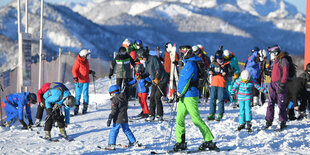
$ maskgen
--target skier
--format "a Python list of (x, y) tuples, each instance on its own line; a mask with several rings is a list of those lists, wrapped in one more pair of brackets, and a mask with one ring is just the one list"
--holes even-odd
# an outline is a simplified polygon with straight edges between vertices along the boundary
[(72, 73), (75, 85), (75, 95), (76, 103), (74, 111), (74, 115), (78, 115), (79, 108), (80, 104), (81, 95), (83, 94), (83, 107), (82, 114), (88, 113), (87, 112), (89, 101), (89, 82), (90, 82), (89, 78), (89, 74), (92, 74), (93, 78), (95, 75), (95, 71), (90, 70), (89, 67), (89, 63), (87, 58), (91, 52), (90, 50), (82, 49), (77, 57), (72, 69)]
[(124, 87), (124, 92), (120, 93), (120, 87), (117, 85), (112, 85), (109, 89), (110, 96), (112, 97), (111, 112), (108, 119), (107, 124), (108, 128), (111, 124), (111, 123), (113, 119), (113, 126), (110, 132), (109, 136), (108, 147), (105, 149), (111, 150), (115, 150), (116, 142), (117, 137), (119, 132), (119, 129), (122, 128), (124, 133), (127, 137), (129, 141), (129, 145), (132, 146), (140, 147), (141, 145), (135, 138), (132, 132), (129, 127), (128, 122), (128, 117), (127, 113), (128, 105), (128, 96), (126, 91), (128, 91), (128, 87)]
[[(51, 131), (53, 122), (57, 122), (61, 135), (64, 138), (68, 138), (65, 129), (70, 122), (70, 107), (72, 107), (77, 104), (75, 104), (76, 100), (71, 94), (67, 87), (62, 84), (57, 87), (53, 88), (51, 88), (47, 91), (44, 93), (43, 97), (45, 101), (45, 105), (47, 113), (44, 130), (45, 131), (45, 135), (44, 139), (51, 140)], [(60, 107), (64, 106), (65, 114), (65, 116), (64, 116)]]
[(148, 77), (143, 78), (144, 70), (143, 64), (138, 64), (140, 65), (136, 65), (135, 69), (136, 73), (135, 78), (127, 84), (132, 85), (136, 83), (138, 84), (138, 89), (139, 95), (138, 93), (139, 101), (139, 102), (141, 106), (143, 112), (141, 115), (137, 115), (142, 118), (147, 118), (149, 114), (149, 111), (147, 103), (147, 98), (149, 89), (148, 87), (152, 84), (152, 80)]
[[(251, 72), (251, 77), (255, 80), (260, 84), (261, 81), (259, 80), (260, 70), (260, 61), (259, 57), (260, 57), (258, 52), (261, 50), (256, 46), (250, 51), (252, 52), (251, 56), (247, 60), (245, 69)], [(253, 101), (251, 105), (254, 106), (255, 106), (259, 104), (259, 100), (258, 95), (259, 97), (259, 91), (254, 88), (253, 89)]]
[(132, 72), (130, 68), (130, 64), (131, 65), (134, 67), (135, 67), (135, 63), (133, 59), (131, 57), (126, 51), (126, 48), (122, 47), (120, 47), (117, 55), (111, 63), (109, 77), (110, 80), (112, 76), (115, 71), (116, 77), (116, 84), (120, 86), (121, 89), (122, 87), (123, 82), (124, 84), (129, 82), (131, 78), (133, 78)]
[(301, 100), (301, 104), (298, 109), (295, 105), (295, 110), (298, 110), (300, 114), (298, 118), (298, 120), (302, 119), (307, 117), (306, 113), (306, 109), (308, 106), (308, 110), (310, 113), (310, 97), (309, 99), (310, 93), (310, 64), (309, 62), (306, 66), (306, 70), (299, 76), (304, 80), (305, 86), (305, 90), (301, 97), (302, 98)]
[(287, 91), (287, 81), (289, 73), (289, 63), (287, 59), (283, 58), (286, 55), (283, 51), (282, 53), (280, 47), (277, 45), (275, 45), (267, 49), (270, 52), (271, 60), (273, 60), (273, 65), (271, 75), (271, 82), (269, 90), (271, 100), (268, 103), (268, 105), (266, 115), (266, 129), (273, 125), (272, 124), (274, 117), (274, 106), (277, 102), (279, 109), (280, 129), (280, 130), (286, 127), (286, 121), (288, 120), (287, 116), (286, 103), (285, 103)]
[[(28, 92), (24, 92), (22, 93), (16, 93), (5, 96), (6, 97), (2, 100), (1, 105), (5, 112), (7, 117), (6, 116), (6, 121), (4, 124), (4, 126), (9, 127), (13, 125), (18, 117), (20, 122), (23, 126), (21, 129), (27, 129), (32, 127), (33, 123), (31, 115), (31, 103), (34, 104), (36, 104), (37, 100), (37, 96), (33, 93)], [(26, 115), (28, 119), (29, 123), (28, 126), (25, 122), (23, 118), (24, 108), (26, 109)]]
[[(306, 88), (307, 86), (307, 80), (302, 77), (297, 77), (292, 80), (287, 82), (287, 87), (291, 89), (288, 89), (287, 94), (286, 103), (288, 115), (288, 119), (292, 121), (298, 119), (295, 117), (295, 113), (294, 110), (299, 111), (299, 114), (300, 112), (299, 120), (302, 117), (304, 112), (299, 110), (301, 106), (305, 104), (303, 103), (307, 103), (307, 99), (309, 96), (309, 95)], [(298, 103), (299, 99), (301, 101), (301, 105), (299, 106)], [(291, 104), (293, 105), (290, 105)]]
[[(162, 96), (165, 96), (165, 90), (168, 80), (168, 76), (164, 69), (164, 68), (157, 56), (153, 56), (149, 55), (147, 51), (140, 49), (137, 54), (142, 64), (145, 64), (145, 72), (151, 76), (153, 85), (151, 90), (150, 101), (150, 114), (148, 118), (145, 120), (150, 121), (154, 120), (159, 121), (163, 121), (163, 116), (164, 112), (163, 111), (163, 107), (161, 99)], [(157, 115), (155, 119), (155, 116), (155, 107), (157, 107)]]
[(191, 117), (193, 122), (199, 129), (203, 137), (205, 142), (200, 145), (198, 150), (203, 150), (207, 149), (212, 150), (217, 149), (216, 144), (212, 142), (214, 138), (210, 130), (203, 120), (201, 119), (198, 107), (199, 96), (199, 92), (197, 88), (198, 82), (198, 71), (197, 62), (202, 61), (199, 57), (194, 55), (191, 46), (185, 45), (180, 47), (180, 52), (184, 62), (184, 66), (180, 73), (180, 78), (178, 83), (178, 87), (176, 97), (176, 102), (178, 102), (178, 107), (176, 121), (176, 143), (173, 149), (174, 151), (178, 151), (187, 149), (187, 144), (185, 141), (185, 116), (189, 113)]
[(227, 78), (225, 77), (230, 76), (231, 72), (232, 74), (231, 68), (229, 64), (229, 62), (224, 63), (223, 56), (223, 52), (222, 50), (218, 50), (215, 54), (215, 60), (217, 61), (212, 62), (209, 69), (209, 75), (212, 75), (211, 86), (211, 91), (210, 96), (211, 94), (210, 105), (210, 113), (208, 117), (208, 120), (215, 120), (216, 104), (216, 100), (218, 99), (219, 100), (218, 105), (218, 109), (219, 111), (217, 121), (219, 121), (223, 118), (224, 110), (224, 105), (226, 84)]
[(37, 127), (41, 126), (40, 125), (40, 123), (42, 119), (43, 114), (45, 107), (45, 101), (43, 97), (44, 93), (50, 89), (51, 88), (56, 88), (60, 86), (64, 87), (65, 86), (61, 83), (57, 82), (54, 82), (50, 83), (44, 83), (41, 88), (37, 91), (37, 97), (39, 104), (37, 109), (35, 125)]
[(252, 88), (253, 86), (260, 91), (264, 93), (266, 93), (266, 89), (261, 87), (256, 81), (251, 78), (251, 75), (249, 71), (248, 70), (244, 70), (241, 72), (241, 76), (235, 81), (233, 87), (232, 85), (232, 90), (230, 94), (232, 99), (235, 99), (236, 90), (239, 89), (238, 92), (238, 96), (237, 100), (239, 104), (240, 111), (239, 112), (239, 124), (238, 131), (245, 128), (245, 124), (247, 125), (246, 128), (249, 131), (251, 131), (252, 123), (251, 125), (252, 115), (251, 105), (252, 93)]

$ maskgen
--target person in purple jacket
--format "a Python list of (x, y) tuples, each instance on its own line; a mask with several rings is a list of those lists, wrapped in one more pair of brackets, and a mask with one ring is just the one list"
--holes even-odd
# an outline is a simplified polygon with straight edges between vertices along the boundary
[(288, 60), (284, 57), (288, 54), (285, 52), (281, 52), (281, 48), (277, 45), (273, 46), (268, 48), (269, 53), (270, 51), (271, 60), (273, 60), (273, 66), (271, 74), (271, 82), (269, 90), (270, 100), (269, 99), (266, 115), (266, 129), (273, 125), (272, 124), (272, 123), (274, 119), (274, 108), (275, 104), (277, 104), (279, 108), (279, 119), (281, 123), (280, 124), (280, 130), (286, 127), (286, 122), (288, 119), (287, 115), (286, 102), (285, 103), (287, 92), (287, 81), (289, 74), (289, 64)]

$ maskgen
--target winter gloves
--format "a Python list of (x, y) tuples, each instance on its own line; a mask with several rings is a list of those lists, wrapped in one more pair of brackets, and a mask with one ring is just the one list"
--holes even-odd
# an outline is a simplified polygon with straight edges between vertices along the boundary
[(110, 127), (113, 116), (110, 114), (107, 122), (107, 126)]
[(75, 77), (73, 78), (74, 82), (78, 82), (78, 77)]
[(154, 78), (156, 79), (152, 80), (152, 82), (155, 86), (158, 85), (159, 81), (158, 78)]
[(89, 74), (92, 74), (93, 77), (95, 77), (95, 71), (91, 70), (89, 70)]
[(278, 93), (283, 94), (285, 90), (285, 84), (283, 83), (279, 83), (278, 88)]

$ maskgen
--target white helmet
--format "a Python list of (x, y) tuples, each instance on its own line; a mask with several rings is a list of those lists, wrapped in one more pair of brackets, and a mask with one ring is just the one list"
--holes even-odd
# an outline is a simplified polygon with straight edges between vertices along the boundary
[(132, 43), (130, 42), (127, 38), (123, 41), (122, 46), (126, 48), (127, 47)]
[(193, 53), (194, 52), (196, 52), (197, 51), (199, 47), (197, 46), (192, 46)]
[(85, 57), (85, 58), (92, 52), (90, 50), (82, 49), (79, 54), (81, 57)]
[(204, 51), (204, 47), (200, 44), (196, 45), (203, 51)]
[(230, 53), (226, 48), (223, 52), (223, 57), (226, 59), (228, 59), (230, 55)]
[(239, 77), (241, 77), (241, 81), (246, 83), (250, 80), (251, 76), (250, 72), (248, 70), (244, 70), (241, 72), (241, 76)]

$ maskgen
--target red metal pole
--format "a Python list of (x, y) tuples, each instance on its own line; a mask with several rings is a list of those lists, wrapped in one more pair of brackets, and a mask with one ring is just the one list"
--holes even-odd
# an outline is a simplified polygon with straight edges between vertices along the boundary
[(305, 49), (304, 54), (305, 52), (304, 57), (304, 68), (306, 68), (306, 66), (309, 62), (310, 64), (310, 0), (307, 0), (306, 15), (306, 28), (305, 32), (306, 30), (305, 37)]

